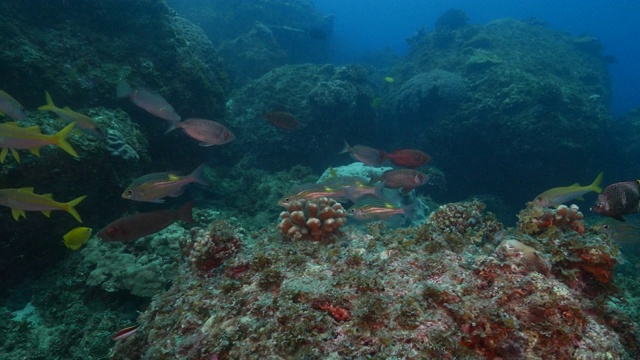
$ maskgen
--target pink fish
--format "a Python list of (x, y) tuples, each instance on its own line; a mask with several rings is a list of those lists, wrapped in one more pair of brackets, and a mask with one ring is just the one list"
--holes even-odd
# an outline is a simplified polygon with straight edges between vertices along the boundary
[(413, 149), (402, 149), (398, 150), (395, 150), (391, 153), (385, 153), (385, 158), (388, 158), (393, 164), (410, 168), (416, 168), (428, 163), (431, 159), (429, 155), (421, 151)]
[(176, 113), (174, 109), (161, 95), (142, 88), (134, 89), (126, 82), (120, 82), (117, 87), (117, 96), (120, 98), (129, 97), (133, 103), (153, 115), (171, 122), (171, 126), (181, 120), (181, 116)]
[(183, 121), (174, 123), (167, 131), (168, 132), (176, 128), (182, 128), (186, 134), (195, 139), (201, 141), (200, 145), (205, 146), (220, 145), (228, 143), (234, 140), (235, 136), (231, 131), (221, 124), (211, 120), (192, 118)]
[(404, 193), (406, 193), (421, 185), (425, 184), (428, 180), (428, 176), (422, 172), (412, 169), (396, 169), (385, 171), (379, 178), (372, 178), (372, 182), (379, 181), (383, 181), (386, 188), (401, 188)]
[(144, 236), (156, 233), (164, 229), (177, 220), (181, 220), (189, 223), (193, 222), (192, 213), (192, 203), (189, 202), (176, 211), (164, 210), (146, 213), (140, 213), (120, 218), (114, 221), (101, 230), (97, 235), (101, 240), (116, 242), (129, 242)]
[(384, 152), (367, 146), (361, 145), (356, 145), (352, 147), (345, 140), (344, 142), (345, 144), (343, 149), (340, 154), (344, 153), (348, 153), (354, 159), (362, 162), (368, 165), (373, 166), (377, 166), (381, 165), (386, 160)]
[(136, 326), (132, 326), (124, 328), (112, 335), (111, 339), (115, 341), (123, 340), (131, 336), (136, 333), (139, 326), (140, 325), (134, 325)]

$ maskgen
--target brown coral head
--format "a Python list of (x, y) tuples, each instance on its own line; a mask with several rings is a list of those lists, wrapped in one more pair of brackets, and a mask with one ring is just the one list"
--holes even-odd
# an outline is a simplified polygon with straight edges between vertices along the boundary
[(536, 271), (546, 275), (550, 273), (551, 266), (547, 261), (537, 250), (514, 239), (508, 239), (501, 242), (496, 249), (496, 255), (506, 263), (511, 265), (511, 268), (518, 272), (522, 272), (527, 273), (532, 271)]
[(309, 199), (291, 202), (287, 208), (287, 210), (280, 213), (280, 222), (278, 227), (282, 234), (291, 239), (309, 239), (317, 241), (325, 240), (332, 236), (340, 233), (339, 228), (343, 226), (346, 221), (346, 213), (341, 204), (330, 198), (319, 198), (317, 199)]

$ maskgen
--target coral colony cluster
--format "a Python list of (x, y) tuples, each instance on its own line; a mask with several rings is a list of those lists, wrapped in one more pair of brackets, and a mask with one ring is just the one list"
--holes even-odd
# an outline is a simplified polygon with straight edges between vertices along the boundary
[[(190, 265), (186, 263), (168, 291), (156, 297), (138, 320), (141, 325), (136, 335), (117, 343), (112, 353), (113, 359), (140, 358), (205, 358), (226, 359), (264, 357), (318, 358), (501, 359), (632, 359), (640, 355), (635, 325), (609, 302), (619, 291), (612, 284), (617, 252), (608, 235), (583, 227), (577, 207), (545, 209), (531, 205), (520, 213), (517, 228), (506, 229), (477, 201), (446, 204), (434, 212), (424, 224), (417, 227), (392, 230), (376, 222), (365, 229), (351, 228), (341, 233), (320, 231), (329, 219), (342, 220), (342, 210), (327, 198), (297, 203), (284, 212), (279, 227), (248, 234), (228, 222), (216, 222), (210, 231), (195, 230), (184, 248), (189, 254)], [(302, 241), (282, 241), (282, 237), (298, 238)], [(321, 217), (330, 208), (334, 217)]]
[(289, 238), (294, 239), (311, 239), (318, 241), (325, 239), (333, 235), (339, 234), (339, 229), (345, 224), (346, 220), (345, 211), (341, 204), (334, 200), (329, 198), (324, 197), (317, 199), (312, 199), (296, 201), (292, 201), (280, 215), (281, 221), (278, 226), (281, 232)]

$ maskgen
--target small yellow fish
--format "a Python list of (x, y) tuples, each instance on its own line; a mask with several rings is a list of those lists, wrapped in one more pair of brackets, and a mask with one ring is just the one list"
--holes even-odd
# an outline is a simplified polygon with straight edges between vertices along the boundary
[(533, 200), (534, 204), (545, 207), (555, 207), (566, 202), (576, 199), (582, 200), (582, 195), (583, 195), (592, 191), (598, 193), (602, 191), (600, 185), (604, 175), (602, 171), (591, 184), (586, 186), (581, 186), (578, 182), (570, 186), (553, 188), (546, 191), (540, 194)]
[(76, 227), (63, 236), (65, 246), (72, 250), (77, 250), (88, 241), (92, 234), (92, 229), (87, 227)]
[(384, 80), (385, 82), (390, 84), (395, 82), (395, 79), (392, 77), (388, 76), (384, 78)]

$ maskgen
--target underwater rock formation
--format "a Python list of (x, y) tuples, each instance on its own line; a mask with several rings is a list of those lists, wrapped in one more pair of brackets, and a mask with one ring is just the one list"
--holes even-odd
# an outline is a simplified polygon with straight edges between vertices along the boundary
[[(285, 169), (298, 164), (307, 164), (319, 170), (324, 170), (332, 159), (332, 154), (337, 154), (343, 146), (343, 138), (345, 134), (358, 134), (359, 138), (352, 140), (357, 143), (370, 142), (377, 132), (375, 121), (376, 115), (371, 103), (373, 92), (368, 81), (368, 72), (364, 67), (357, 65), (342, 66), (305, 64), (284, 66), (271, 71), (260, 78), (239, 89), (227, 103), (227, 122), (232, 129), (237, 129), (236, 147), (229, 149), (230, 156), (245, 157), (251, 158), (254, 166), (265, 169), (274, 170)], [(274, 126), (261, 116), (270, 111), (287, 111), (299, 120), (300, 125), (291, 130), (284, 130)]]
[(28, 2), (10, 0), (0, 4), (0, 18), (4, 25), (0, 31), (4, 42), (0, 54), (0, 64), (4, 68), (6, 84), (12, 84), (9, 90), (27, 109), (42, 105), (42, 93), (47, 89), (75, 108), (74, 104), (81, 104), (86, 107), (99, 105), (113, 107), (120, 104), (114, 96), (116, 84), (123, 79), (153, 89), (163, 90), (163, 94), (176, 108), (179, 113), (189, 116), (205, 114), (219, 116), (223, 115), (227, 80), (221, 61), (211, 43), (197, 26), (172, 14), (164, 1), (156, 0), (117, 1), (111, 0), (99, 2), (84, 0), (75, 0), (67, 6), (61, 3), (39, 0)]
[[(295, 357), (306, 354), (314, 358), (402, 357), (413, 358), (593, 358), (605, 352), (619, 359), (637, 357), (639, 341), (630, 320), (606, 299), (617, 296), (618, 290), (596, 276), (593, 270), (601, 263), (594, 259), (616, 258), (610, 240), (588, 229), (582, 236), (569, 228), (557, 229), (550, 238), (529, 236), (514, 229), (503, 232), (490, 214), (480, 214), (482, 205), (475, 203), (458, 203), (454, 212), (441, 212), (438, 223), (458, 223), (458, 213), (471, 213), (478, 222), (469, 228), (486, 228), (483, 242), (461, 241), (453, 247), (447, 228), (391, 230), (379, 225), (370, 225), (365, 232), (349, 227), (339, 243), (284, 240), (271, 234), (250, 235), (241, 242), (254, 243), (225, 258), (225, 271), (215, 271), (205, 278), (187, 264), (167, 292), (155, 298), (139, 319), (141, 325), (136, 335), (115, 345), (113, 359), (124, 359), (134, 354), (143, 358), (156, 358), (168, 353), (181, 358), (213, 357), (223, 359), (244, 358), (259, 354), (263, 356)], [(589, 267), (580, 263), (584, 251), (594, 255)]]
[[(565, 183), (570, 184), (576, 181), (576, 176), (601, 171), (609, 145), (606, 136), (611, 123), (608, 107), (611, 95), (606, 56), (601, 53), (598, 40), (592, 37), (579, 37), (543, 26), (540, 22), (499, 19), (484, 25), (467, 24), (455, 20), (456, 26), (444, 26), (431, 32), (422, 31), (409, 40), (411, 47), (408, 57), (390, 71), (395, 81), (393, 86), (388, 86), (382, 97), (396, 100), (383, 102), (380, 111), (380, 124), (387, 124), (390, 139), (400, 144), (419, 135), (422, 146), (438, 163), (447, 176), (449, 188), (456, 189), (456, 197), (469, 196), (476, 193), (494, 192), (515, 207), (531, 199), (534, 193), (524, 193), (512, 184), (527, 183), (529, 188), (542, 190)], [(440, 111), (441, 103), (429, 103), (423, 94), (420, 110), (407, 113), (406, 98), (413, 99), (415, 82), (433, 69), (455, 75), (457, 84), (463, 79), (468, 95), (447, 111)], [(590, 163), (571, 160), (577, 158), (590, 158)], [(539, 174), (554, 174), (553, 181), (544, 177)], [(432, 86), (432, 92), (440, 93), (441, 87)], [(407, 119), (413, 121), (411, 126), (403, 126)]]

